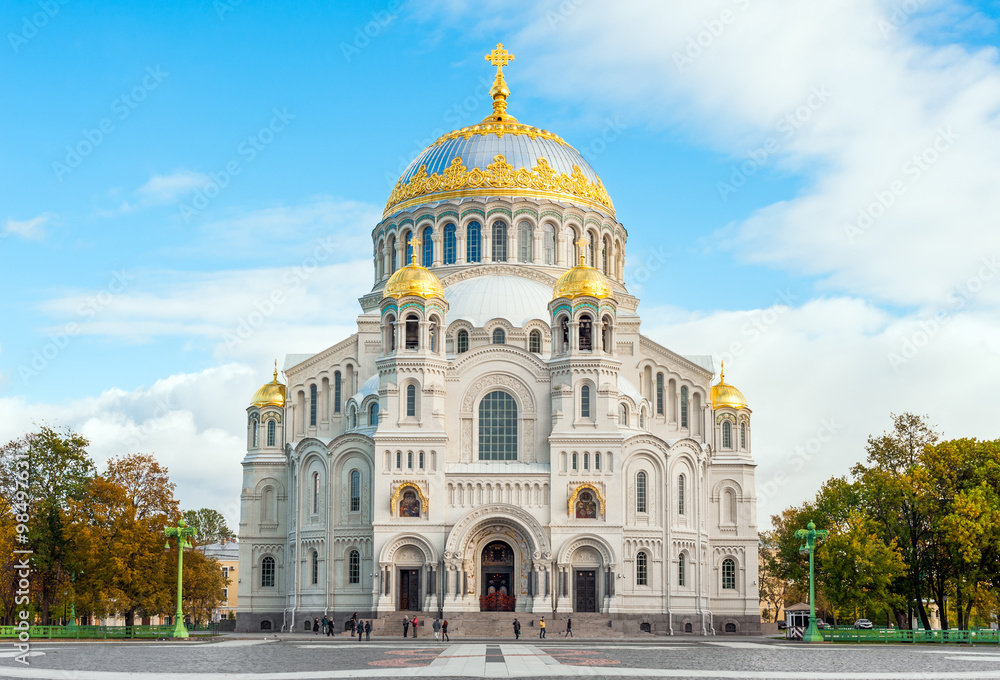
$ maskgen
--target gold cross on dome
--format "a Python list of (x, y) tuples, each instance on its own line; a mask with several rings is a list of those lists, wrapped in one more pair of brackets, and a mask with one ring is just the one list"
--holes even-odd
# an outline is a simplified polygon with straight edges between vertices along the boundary
[(411, 260), (413, 264), (416, 264), (417, 254), (419, 249), (423, 242), (419, 237), (415, 237), (410, 240), (411, 252)]
[(582, 267), (585, 263), (585, 249), (588, 245), (588, 240), (581, 238), (573, 243), (579, 248), (579, 254), (580, 264)]
[(498, 68), (498, 73), (502, 73), (502, 67), (506, 65), (511, 61), (515, 59), (514, 55), (510, 53), (504, 48), (502, 43), (498, 43), (495, 49), (490, 54), (485, 55), (485, 59)]

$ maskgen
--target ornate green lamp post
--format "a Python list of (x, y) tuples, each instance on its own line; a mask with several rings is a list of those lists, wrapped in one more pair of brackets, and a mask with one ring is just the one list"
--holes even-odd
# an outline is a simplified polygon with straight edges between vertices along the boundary
[(77, 631), (78, 627), (76, 622), (75, 607), (75, 578), (78, 573), (74, 571), (72, 574), (71, 579), (72, 596), (67, 628), (70, 631)]
[(185, 638), (189, 636), (183, 620), (182, 603), (183, 549), (193, 547), (189, 538), (195, 534), (195, 529), (187, 527), (184, 519), (179, 519), (176, 527), (168, 527), (164, 530), (167, 537), (165, 548), (169, 550), (169, 537), (176, 537), (178, 544), (178, 566), (177, 589), (177, 606), (175, 616), (175, 623), (172, 637)]
[(809, 553), (810, 599), (810, 619), (808, 628), (803, 635), (803, 642), (823, 642), (823, 637), (818, 628), (816, 620), (815, 603), (814, 555), (816, 545), (819, 540), (825, 539), (828, 535), (828, 530), (817, 530), (814, 522), (810, 521), (807, 525), (807, 529), (800, 529), (795, 532), (795, 537), (801, 539), (800, 553)]

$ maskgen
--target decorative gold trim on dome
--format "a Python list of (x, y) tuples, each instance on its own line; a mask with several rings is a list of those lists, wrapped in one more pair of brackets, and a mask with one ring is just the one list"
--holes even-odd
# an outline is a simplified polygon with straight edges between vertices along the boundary
[(544, 157), (537, 158), (537, 164), (531, 169), (524, 168), (516, 169), (501, 155), (497, 155), (485, 170), (477, 167), (468, 170), (460, 157), (454, 158), (449, 166), (440, 174), (427, 174), (426, 165), (421, 165), (417, 173), (406, 184), (399, 180), (389, 197), (383, 216), (387, 216), (395, 209), (403, 209), (413, 203), (426, 201), (433, 194), (436, 201), (471, 195), (491, 194), (494, 190), (516, 191), (523, 194), (563, 200), (569, 199), (578, 202), (594, 204), (597, 209), (610, 211), (613, 217), (614, 209), (611, 199), (599, 178), (596, 183), (589, 180), (578, 165), (573, 165), (572, 175), (557, 172)]
[(429, 502), (427, 497), (416, 481), (404, 481), (398, 486), (390, 500), (390, 511), (393, 515), (397, 515), (398, 501), (401, 496), (406, 489), (412, 489), (416, 492), (422, 503), (422, 514), (424, 517), (429, 510)]
[(475, 135), (481, 135), (494, 134), (498, 137), (502, 138), (504, 134), (519, 135), (527, 136), (533, 140), (539, 138), (551, 140), (567, 147), (572, 148), (567, 142), (553, 132), (518, 122), (484, 122), (455, 130), (439, 137), (431, 146), (435, 146), (445, 141), (461, 137), (468, 139)]
[(418, 252), (423, 242), (421, 238), (413, 238), (408, 242), (412, 250), (410, 264), (399, 269), (391, 275), (384, 288), (382, 298), (400, 298), (406, 295), (417, 295), (425, 298), (434, 297), (443, 297), (443, 286), (435, 274), (425, 267), (418, 265), (416, 261)]
[(597, 498), (600, 513), (604, 516), (604, 508), (605, 502), (603, 496), (598, 488), (594, 485), (590, 483), (583, 483), (576, 486), (568, 501), (568, 517), (575, 517), (574, 506), (576, 501), (580, 493), (585, 490), (592, 491)]

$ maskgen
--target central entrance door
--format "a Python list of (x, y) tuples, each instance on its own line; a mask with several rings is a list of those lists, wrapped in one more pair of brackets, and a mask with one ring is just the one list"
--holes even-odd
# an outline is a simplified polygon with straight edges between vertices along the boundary
[(514, 611), (515, 601), (513, 586), (514, 576), (514, 557), (512, 549), (505, 542), (495, 541), (488, 544), (483, 550), (481, 558), (482, 570), (482, 590), (480, 598), (481, 611)]
[(575, 602), (575, 612), (597, 612), (596, 576), (596, 570), (576, 570), (574, 580)]
[(401, 569), (400, 575), (399, 609), (403, 611), (420, 611), (420, 572), (416, 569)]

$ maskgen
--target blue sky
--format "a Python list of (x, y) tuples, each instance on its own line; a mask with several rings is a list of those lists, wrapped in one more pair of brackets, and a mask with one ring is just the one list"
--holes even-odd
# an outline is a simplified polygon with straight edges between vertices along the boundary
[[(727, 375), (747, 393), (759, 416), (758, 457), (769, 480), (831, 412), (846, 422), (831, 460), (857, 460), (866, 434), (885, 427), (890, 409), (926, 411), (952, 435), (996, 436), (966, 409), (920, 394), (955, 394), (956, 358), (996, 364), (995, 286), (984, 277), (958, 307), (952, 296), (1000, 249), (994, 217), (998, 111), (997, 2), (847, 2), (799, 8), (740, 0), (703, 3), (481, 2), (390, 3), (108, 2), (6, 2), (0, 12), (5, 100), (0, 110), (0, 259), (7, 284), (0, 335), (0, 396), (11, 419), (0, 432), (9, 439), (40, 419), (85, 430), (102, 456), (136, 445), (158, 448), (174, 465), (186, 465), (192, 449), (220, 447), (216, 475), (234, 479), (205, 487), (180, 476), (182, 498), (228, 499), (236, 493), (244, 391), (267, 379), (270, 356), (323, 349), (351, 331), (358, 296), (371, 287), (370, 234), (395, 179), (421, 149), (447, 130), (477, 122), (488, 113), (491, 69), (482, 56), (501, 40), (517, 57), (507, 70), (511, 112), (524, 122), (555, 131), (582, 151), (602, 178), (628, 231), (629, 287), (640, 295), (648, 334), (683, 353), (710, 353), (730, 360)], [(333, 237), (341, 247), (296, 289), (300, 295), (241, 343), (226, 341), (271, 286), (306, 262), (318, 239)], [(903, 369), (890, 357), (942, 309), (951, 322)], [(896, 181), (905, 193), (853, 239), (845, 229)], [(208, 178), (220, 178), (228, 166), (240, 170), (205, 207), (192, 209)], [(808, 368), (812, 387), (829, 400), (790, 406)], [(916, 177), (904, 165), (936, 144), (942, 149)], [(811, 494), (820, 477), (847, 470), (829, 463), (799, 487)], [(840, 411), (862, 384), (865, 403)]]

